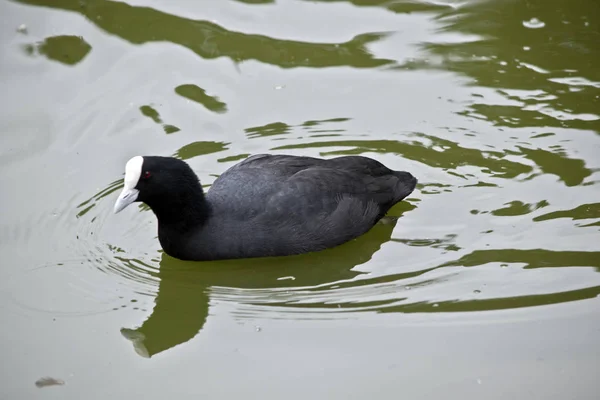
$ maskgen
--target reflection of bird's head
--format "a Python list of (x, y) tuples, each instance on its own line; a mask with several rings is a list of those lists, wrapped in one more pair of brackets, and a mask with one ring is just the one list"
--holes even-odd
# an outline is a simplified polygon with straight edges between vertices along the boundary
[(132, 342), (136, 352), (144, 357), (149, 357), (190, 340), (202, 330), (208, 316), (210, 297), (210, 288), (216, 286), (237, 289), (229, 293), (236, 293), (240, 289), (275, 289), (286, 288), (293, 292), (295, 288), (303, 288), (352, 279), (362, 273), (352, 268), (369, 260), (382, 244), (390, 239), (395, 223), (395, 218), (389, 218), (369, 232), (351, 242), (335, 248), (316, 253), (293, 256), (219, 261), (198, 263), (179, 260), (163, 253), (158, 271), (159, 285), (155, 306), (152, 313), (142, 325), (135, 329), (122, 328), (121, 334)]
[(145, 358), (150, 358), (151, 356), (148, 350), (144, 344), (145, 335), (138, 331), (126, 328), (122, 328), (121, 333), (125, 338), (131, 341), (134, 347), (135, 352), (139, 355)]

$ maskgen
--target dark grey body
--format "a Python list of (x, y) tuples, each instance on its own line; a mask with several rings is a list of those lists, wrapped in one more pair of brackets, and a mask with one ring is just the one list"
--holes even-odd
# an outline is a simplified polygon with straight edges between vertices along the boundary
[[(142, 184), (140, 200), (146, 202), (157, 215), (159, 223), (159, 240), (166, 253), (177, 258), (191, 260), (208, 260), (289, 255), (317, 251), (339, 245), (365, 233), (395, 204), (405, 198), (414, 190), (417, 181), (410, 173), (393, 171), (374, 160), (358, 156), (341, 157), (328, 160), (315, 158), (280, 155), (256, 155), (237, 164), (221, 175), (204, 196), (195, 175), (182, 177), (179, 162), (189, 169), (183, 161), (160, 157), (144, 157), (144, 167), (159, 168), (165, 163), (170, 163), (163, 169), (170, 178), (169, 196), (152, 188), (145, 193)], [(200, 190), (189, 188), (177, 194), (178, 188), (194, 185), (194, 180)]]

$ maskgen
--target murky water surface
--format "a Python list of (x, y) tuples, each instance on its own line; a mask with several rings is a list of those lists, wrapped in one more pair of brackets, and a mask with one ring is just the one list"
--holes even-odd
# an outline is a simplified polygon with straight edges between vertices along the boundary
[[(600, 3), (592, 0), (342, 1), (25, 0), (0, 2), (0, 299), (2, 367), (0, 397), (8, 399), (240, 398), (263, 399), (597, 399), (600, 358)], [(207, 187), (224, 170), (249, 155), (264, 152), (319, 156), (362, 154), (417, 175), (421, 183), (409, 199), (391, 210), (393, 216), (356, 241), (322, 253), (286, 258), (197, 263), (183, 263), (162, 254), (156, 236), (156, 219), (145, 207), (131, 207), (117, 216), (111, 214), (126, 160), (137, 154), (173, 155), (189, 161)]]

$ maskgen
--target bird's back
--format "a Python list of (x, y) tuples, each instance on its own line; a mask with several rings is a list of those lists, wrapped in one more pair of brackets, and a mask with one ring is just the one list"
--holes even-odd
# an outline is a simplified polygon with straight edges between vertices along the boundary
[(256, 155), (230, 168), (217, 179), (207, 193), (207, 199), (213, 211), (210, 220), (198, 235), (198, 240), (210, 243), (212, 251), (228, 258), (291, 254), (320, 250), (338, 245), (365, 233), (395, 204), (410, 194), (416, 185), (416, 180), (410, 173), (393, 171), (376, 161), (365, 157), (349, 156), (326, 160), (314, 158), (279, 155)]

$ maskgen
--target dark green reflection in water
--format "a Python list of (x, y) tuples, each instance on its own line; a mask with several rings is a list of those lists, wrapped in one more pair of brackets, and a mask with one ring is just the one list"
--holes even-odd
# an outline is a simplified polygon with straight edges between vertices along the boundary
[(306, 67), (317, 68), (321, 67), (348, 66), (359, 68), (372, 68), (392, 63), (392, 60), (374, 58), (366, 49), (366, 45), (379, 40), (384, 35), (377, 33), (362, 34), (345, 43), (314, 43), (276, 39), (261, 35), (247, 34), (228, 30), (209, 21), (187, 19), (146, 7), (134, 6), (119, 2), (102, 0), (89, 1), (71, 0), (16, 0), (22, 3), (76, 12), (85, 16), (88, 20), (107, 32), (135, 44), (154, 42), (169, 42), (188, 48), (203, 58), (208, 59), (227, 57), (236, 62), (255, 60), (285, 68)]
[(231, 162), (244, 160), (249, 157), (250, 157), (250, 154), (246, 153), (242, 154), (240, 154), (233, 156), (226, 157), (220, 158), (216, 161), (219, 162)]
[(173, 156), (184, 160), (192, 158), (197, 156), (210, 154), (222, 151), (227, 150), (230, 143), (223, 142), (201, 141), (197, 141), (184, 146), (179, 149)]
[[(156, 275), (160, 280), (155, 308), (150, 316), (138, 329), (122, 329), (123, 335), (132, 341), (136, 350), (140, 355), (149, 356), (162, 352), (191, 339), (201, 330), (208, 316), (209, 302), (209, 289), (213, 286), (221, 286), (241, 288), (277, 288), (311, 286), (353, 278), (361, 273), (351, 270), (354, 266), (367, 262), (383, 243), (390, 239), (396, 221), (391, 219), (394, 223), (380, 223), (367, 234), (340, 247), (317, 253), (278, 258), (250, 259), (198, 263), (181, 261), (163, 254), (160, 263), (160, 268)], [(295, 280), (277, 280), (287, 276), (293, 276)]]
[(449, 234), (442, 238), (438, 239), (434, 238), (412, 239), (391, 239), (391, 241), (402, 243), (409, 246), (418, 247), (424, 247), (439, 248), (443, 249), (447, 251), (457, 251), (462, 249), (454, 243), (453, 243), (457, 235), (453, 234)]
[(507, 249), (499, 249), (495, 250), (478, 250), (466, 255), (455, 261), (443, 264), (439, 267), (452, 266), (462, 266), (469, 267), (481, 265), (494, 262), (499, 263), (521, 263), (525, 264), (525, 269), (556, 267), (560, 268), (565, 267), (595, 267), (600, 273), (600, 252), (596, 251), (585, 252), (581, 251), (554, 251), (542, 249), (525, 250)]
[(168, 134), (177, 132), (181, 129), (173, 125), (168, 124), (164, 124), (157, 110), (149, 105), (144, 105), (140, 107), (140, 112), (145, 116), (151, 119), (156, 123), (162, 125), (164, 132)]
[[(373, 278), (361, 279), (348, 282), (336, 283), (334, 289), (340, 289), (356, 287), (367, 287), (378, 284), (391, 283), (424, 275), (434, 270), (449, 267), (472, 267), (484, 265), (489, 263), (520, 264), (525, 264), (524, 269), (574, 267), (594, 267), (600, 271), (600, 252), (561, 251), (500, 249), (501, 250), (477, 250), (454, 261), (445, 263), (435, 267), (413, 272), (396, 274)], [(498, 298), (470, 300), (453, 300), (430, 302), (410, 302), (408, 297), (401, 297), (401, 291), (397, 289), (398, 297), (385, 301), (381, 301), (375, 308), (368, 303), (353, 300), (350, 304), (342, 305), (342, 309), (355, 312), (360, 311), (374, 311), (384, 313), (396, 312), (407, 313), (429, 313), (483, 311), (500, 310), (547, 305), (593, 298), (600, 295), (600, 285), (569, 291), (550, 293)], [(269, 303), (280, 307), (299, 308), (330, 309), (339, 308), (340, 304), (320, 303), (316, 302), (308, 304), (278, 303)], [(428, 279), (409, 285), (413, 288), (438, 283), (436, 279)], [(330, 284), (312, 289), (313, 292), (326, 292), (333, 289)], [(415, 245), (409, 241), (404, 242), (409, 245)], [(443, 242), (444, 238), (433, 243)]]
[(309, 120), (299, 125), (290, 125), (283, 122), (274, 122), (261, 126), (246, 128), (245, 131), (249, 138), (254, 138), (274, 136), (290, 133), (294, 127), (300, 128), (309, 132), (317, 133), (334, 132), (343, 132), (346, 130), (337, 128), (335, 129), (329, 129), (317, 128), (324, 124), (345, 122), (350, 120), (350, 118), (341, 117), (339, 118), (333, 118), (322, 120)]
[(347, 2), (357, 6), (374, 6), (383, 7), (388, 10), (397, 13), (428, 12), (447, 10), (453, 6), (450, 4), (437, 3), (432, 1), (404, 0), (397, 0), (393, 1), (385, 0), (311, 0), (317, 2), (329, 3), (342, 2)]
[(169, 134), (174, 133), (180, 131), (180, 128), (177, 127), (173, 125), (168, 124), (164, 124), (163, 127), (164, 132), (167, 134)]
[(498, 216), (515, 216), (528, 214), (536, 210), (549, 205), (547, 201), (543, 200), (535, 204), (530, 204), (524, 203), (520, 201), (513, 201), (509, 203), (505, 203), (506, 207), (491, 211), (491, 214)]
[(543, 149), (530, 149), (522, 147), (518, 147), (521, 151), (524, 157), (529, 159), (537, 164), (544, 173), (557, 175), (567, 186), (573, 186), (580, 185), (584, 179), (592, 174), (591, 170), (585, 167), (584, 160), (568, 158), (562, 149), (555, 150), (555, 152), (551, 152)]
[(594, 203), (590, 204), (584, 204), (573, 209), (569, 210), (559, 211), (553, 212), (535, 217), (533, 221), (543, 221), (562, 218), (569, 218), (575, 220), (587, 219), (596, 218), (600, 218), (600, 203)]
[(245, 130), (249, 138), (264, 137), (280, 135), (289, 133), (292, 127), (286, 123), (280, 122), (274, 122), (262, 126), (247, 128)]
[[(476, 1), (463, 4), (458, 9), (439, 14), (438, 21), (444, 25), (443, 31), (454, 32), (470, 35), (477, 35), (479, 39), (455, 43), (426, 43), (422, 45), (426, 51), (439, 59), (439, 63), (427, 61), (404, 65), (400, 68), (442, 68), (472, 77), (474, 85), (495, 88), (508, 99), (520, 101), (523, 105), (506, 105), (472, 104), (464, 114), (477, 118), (482, 117), (497, 125), (517, 127), (524, 126), (545, 126), (600, 130), (600, 98), (597, 94), (600, 87), (600, 69), (597, 64), (600, 59), (600, 2), (584, 0), (508, 0), (504, 1)], [(511, 93), (510, 88), (528, 92)]]
[(82, 37), (78, 36), (62, 35), (64, 36), (54, 36), (46, 38), (43, 42), (36, 45), (29, 45), (25, 46), (26, 52), (33, 55), (36, 51), (50, 59), (68, 65), (75, 65), (84, 59), (91, 50), (92, 48)]
[(217, 160), (217, 161), (222, 163), (229, 162), (240, 161), (250, 156), (251, 155), (247, 153), (243, 153), (245, 154), (241, 154), (232, 156), (225, 157)]
[(438, 306), (433, 308), (431, 303), (425, 302), (394, 306), (381, 309), (380, 312), (384, 313), (397, 312), (410, 313), (455, 312), (467, 312), (484, 311), (501, 310), (548, 305), (575, 301), (594, 298), (600, 295), (600, 286), (548, 294), (518, 296), (498, 299), (488, 299), (456, 301), (445, 301), (434, 303)]
[(151, 119), (156, 123), (162, 123), (162, 121), (158, 112), (154, 108), (149, 105), (145, 105), (140, 107), (140, 112), (145, 116)]
[(181, 85), (175, 88), (175, 92), (181, 96), (193, 101), (203, 106), (207, 109), (214, 112), (219, 113), (223, 113), (227, 111), (227, 106), (225, 102), (220, 101), (218, 97), (211, 96), (206, 94), (205, 90), (193, 84), (184, 84), (186, 85)]

